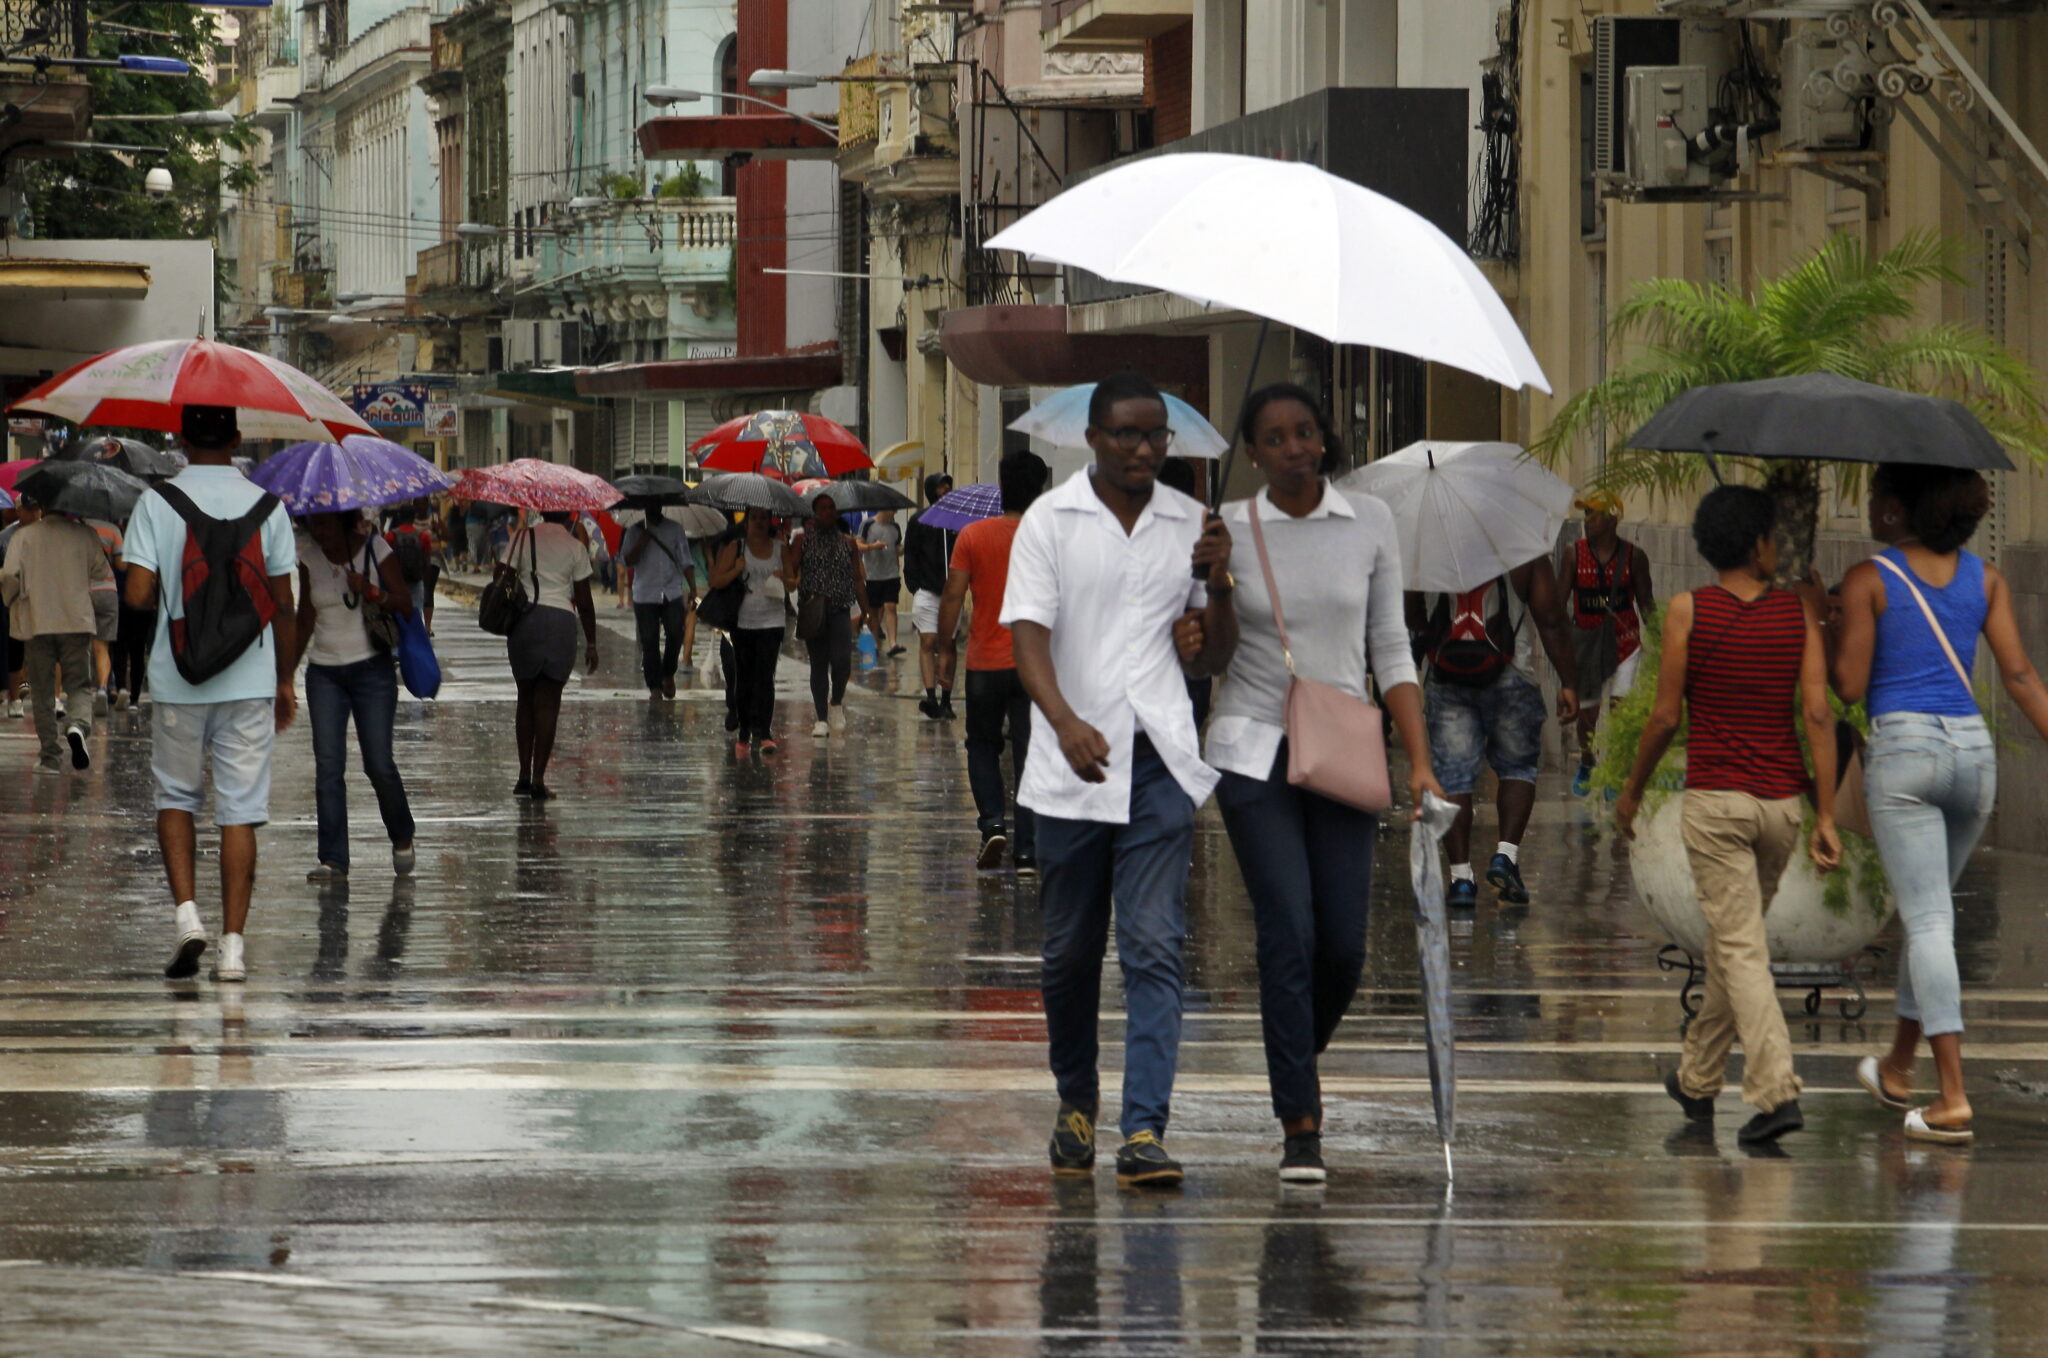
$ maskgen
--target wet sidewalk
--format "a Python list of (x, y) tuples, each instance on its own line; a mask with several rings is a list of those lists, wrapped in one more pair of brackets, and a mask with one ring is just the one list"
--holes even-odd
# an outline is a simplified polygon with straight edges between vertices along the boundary
[[(1769, 1159), (1741, 1154), (1732, 1092), (1708, 1134), (1685, 1128), (1660, 1086), (1677, 1053), (1677, 992), (1619, 859), (1584, 807), (1547, 782), (1525, 853), (1534, 909), (1482, 907), (1454, 938), (1461, 1091), (1457, 1194), (1447, 1201), (1431, 1120), (1399, 830), (1382, 833), (1366, 987), (1326, 1058), (1328, 1190), (1283, 1195), (1265, 1086), (1249, 910), (1213, 810), (1196, 843), (1186, 1038), (1171, 1141), (1191, 1176), (1173, 1195), (1119, 1194), (1112, 1175), (1055, 1184), (1043, 1155), (1053, 1107), (1036, 998), (1037, 900), (1008, 873), (980, 874), (958, 725), (921, 720), (900, 665), (862, 675), (844, 738), (811, 739), (803, 664), (783, 659), (780, 757), (733, 761), (709, 654), (678, 701), (651, 704), (638, 683), (627, 612), (602, 608), (604, 668), (570, 689), (548, 805), (517, 802), (504, 649), (447, 598), (435, 622), (449, 682), (437, 703), (401, 702), (398, 751), (420, 823), (418, 877), (394, 880), (366, 782), (350, 782), (355, 875), (345, 886), (314, 887), (311, 750), (304, 722), (282, 738), (243, 988), (161, 980), (170, 920), (150, 826), (146, 712), (103, 722), (90, 775), (35, 779), (27, 723), (0, 722), (0, 1254), (36, 1266), (0, 1280), (8, 1320), (33, 1315), (38, 1352), (105, 1351), (75, 1340), (124, 1311), (178, 1321), (119, 1332), (127, 1352), (186, 1353), (213, 1313), (245, 1317), (212, 1351), (334, 1352), (333, 1331), (424, 1334), (418, 1350), (712, 1352), (708, 1326), (795, 1332), (887, 1354), (1521, 1352), (2029, 1352), (2048, 1346), (2048, 927), (2044, 861), (1982, 854), (1958, 904), (1979, 1145), (1961, 1152), (1912, 1146), (1854, 1084), (1852, 1063), (1889, 1034), (1890, 964), (1882, 964), (1860, 1024), (1787, 997), (1809, 1128)], [(632, 1315), (501, 1315), (472, 1305), (510, 1298)], [(194, 1272), (359, 1286), (327, 1298)], [(1104, 1047), (1106, 1095), (1121, 1057), (1112, 969)]]

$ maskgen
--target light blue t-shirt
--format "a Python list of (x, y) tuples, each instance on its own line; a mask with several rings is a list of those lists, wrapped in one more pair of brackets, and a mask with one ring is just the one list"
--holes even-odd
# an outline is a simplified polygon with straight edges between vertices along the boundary
[[(186, 522), (162, 496), (151, 490), (138, 501), (124, 542), (124, 558), (129, 566), (151, 570), (159, 579), (158, 626), (150, 658), (149, 685), (154, 701), (175, 704), (204, 704), (273, 697), (278, 685), (274, 630), (269, 627), (231, 666), (202, 685), (192, 685), (178, 672), (168, 635), (172, 618), (182, 616), (182, 593), (179, 581), (187, 535)], [(264, 492), (234, 467), (192, 465), (170, 481), (201, 511), (216, 518), (233, 519), (249, 511)], [(295, 571), (296, 553), (291, 521), (280, 503), (262, 526), (262, 550), (267, 572), (288, 577)]]

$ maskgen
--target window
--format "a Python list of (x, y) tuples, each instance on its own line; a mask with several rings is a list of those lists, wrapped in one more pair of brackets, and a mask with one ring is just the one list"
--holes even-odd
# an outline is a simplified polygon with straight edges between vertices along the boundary
[(1604, 206), (1597, 177), (1595, 74), (1590, 65), (1581, 65), (1578, 74), (1578, 117), (1580, 178), (1579, 225), (1582, 240), (1605, 240)]

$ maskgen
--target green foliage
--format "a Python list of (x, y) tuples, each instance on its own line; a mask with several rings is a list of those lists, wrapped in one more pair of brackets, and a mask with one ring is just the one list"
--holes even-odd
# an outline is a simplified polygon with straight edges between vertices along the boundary
[(663, 200), (694, 199), (704, 196), (705, 179), (695, 162), (685, 162), (680, 170), (661, 184), (657, 196)]
[[(255, 133), (246, 127), (188, 128), (162, 122), (124, 123), (122, 115), (175, 113), (215, 108), (215, 93), (205, 76), (213, 49), (215, 11), (177, 4), (135, 4), (121, 8), (122, 24), (176, 35), (166, 39), (93, 30), (90, 40), (91, 55), (109, 57), (125, 54), (179, 56), (195, 68), (185, 77), (145, 76), (97, 69), (87, 73), (94, 92), (94, 139), (169, 148), (170, 156), (124, 158), (108, 152), (86, 152), (67, 159), (26, 161), (22, 171), (37, 235), (57, 239), (205, 239), (215, 232), (223, 178), (220, 151), (224, 146), (244, 150), (256, 145)], [(158, 164), (170, 169), (176, 188), (167, 198), (151, 198), (143, 190), (144, 175)], [(228, 172), (228, 186), (240, 192), (252, 187), (260, 178), (254, 166), (240, 165)]]
[[(1624, 441), (1666, 403), (1690, 387), (1823, 371), (1906, 390), (1952, 397), (1970, 407), (2005, 446), (2036, 462), (2048, 461), (2048, 415), (2039, 396), (2041, 378), (2022, 358), (1973, 326), (1918, 321), (1926, 290), (1962, 284), (1963, 242), (1917, 231), (1874, 258), (1856, 235), (1836, 235), (1805, 261), (1746, 297), (1732, 289), (1666, 277), (1640, 284), (1612, 314), (1607, 340), (1615, 348), (1640, 341), (1642, 353), (1566, 403), (1531, 452), (1553, 466), (1566, 458), (1585, 435), (1605, 430), (1614, 448), (1598, 484), (1617, 490), (1688, 499), (1711, 480), (1704, 458), (1629, 448)], [(1861, 468), (1838, 467), (1844, 492), (1858, 494)], [(1762, 470), (1740, 459), (1720, 458), (1723, 468), (1744, 466), (1760, 480)]]
[(612, 198), (620, 200), (637, 199), (643, 195), (644, 189), (638, 178), (632, 175), (620, 173), (608, 177), (604, 182), (607, 191)]

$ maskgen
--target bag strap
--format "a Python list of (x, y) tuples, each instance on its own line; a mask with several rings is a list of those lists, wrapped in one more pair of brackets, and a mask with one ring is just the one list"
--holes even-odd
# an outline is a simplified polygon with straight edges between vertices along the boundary
[(1896, 563), (1882, 555), (1873, 558), (1877, 563), (1891, 571), (1904, 583), (1913, 597), (1958, 677), (1975, 703), (1975, 691), (1968, 674), (1933, 610), (1909, 574)]
[(1253, 539), (1283, 652), (1283, 659), (1290, 677), (1295, 677), (1295, 670), (1286, 623), (1261, 524), (1255, 495), (1248, 503), (1248, 515)]
[(643, 534), (652, 544), (660, 549), (679, 570), (684, 568), (674, 552), (653, 533), (644, 522), (639, 526)]

